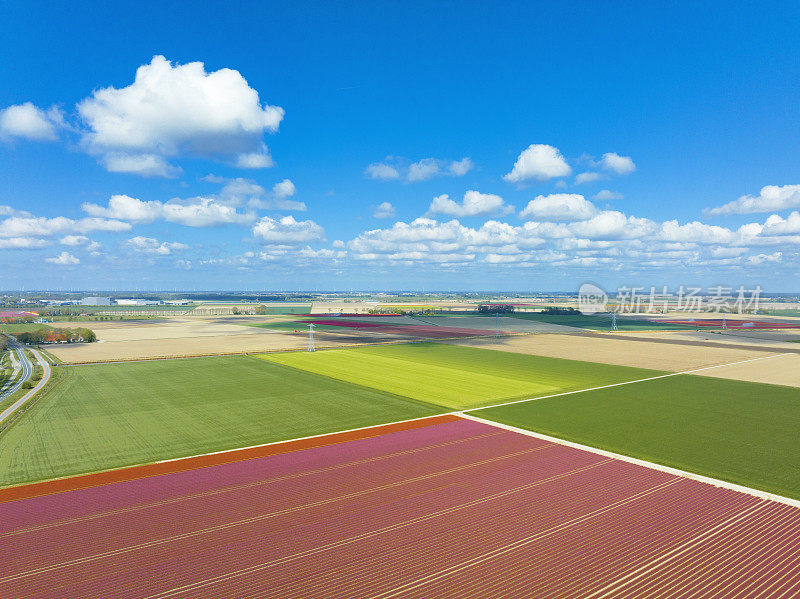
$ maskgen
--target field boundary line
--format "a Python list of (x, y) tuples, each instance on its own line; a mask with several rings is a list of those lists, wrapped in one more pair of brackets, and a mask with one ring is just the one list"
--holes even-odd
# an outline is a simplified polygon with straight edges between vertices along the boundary
[[(464, 418), (552, 441), (563, 445), (571, 442), (485, 419), (466, 413), (486, 409), (591, 391), (692, 373), (717, 368), (792, 354), (782, 353), (723, 364), (589, 388), (459, 410), (444, 411), (438, 414), (288, 439), (261, 444), (148, 462), (107, 469), (0, 487), (0, 503), (120, 482), (125, 482), (142, 478), (271, 455), (245, 455), (281, 445), (302, 445), (304, 441), (312, 442), (305, 446), (278, 451), (273, 454), (286, 453), (314, 447), (313, 440), (325, 437), (335, 438), (379, 428), (390, 429), (398, 425), (411, 424), (430, 419), (432, 424), (448, 422), (452, 418)], [(735, 485), (731, 487), (746, 493), (762, 493), (795, 507), (800, 507), (800, 501), (676, 469), (663, 470), (719, 486)], [(670, 467), (609, 452), (605, 452), (612, 457), (635, 463), (649, 468), (666, 469)], [(334, 440), (319, 445), (332, 444), (384, 434), (373, 430), (376, 434), (352, 439)], [(572, 444), (577, 448), (597, 453), (605, 451), (578, 444)], [(207, 459), (209, 464), (179, 464), (183, 462), (198, 462)], [(214, 457), (224, 458), (227, 453), (231, 460), (213, 460)], [(173, 470), (168, 467), (172, 464), (176, 465)]]
[(15, 485), (0, 488), (0, 504), (11, 501), (129, 481), (165, 474), (169, 474), (263, 457), (281, 454), (378, 436), (385, 434), (459, 420), (456, 414), (442, 413), (422, 417), (372, 425), (238, 448), (227, 449), (206, 453), (128, 465), (116, 468), (77, 474)]
[(463, 418), (539, 439), (623, 461), (680, 477), (743, 493), (761, 499), (773, 501), (795, 507), (800, 507), (800, 500), (794, 499), (730, 482), (633, 457), (590, 446), (503, 423), (485, 419), (468, 413), (458, 413), (457, 415)]
[[(541, 396), (515, 400), (482, 406), (478, 406), (474, 408), (468, 408), (469, 411), (474, 411), (540, 400), (550, 398), (604, 389), (665, 378), (691, 374), (711, 369), (737, 365), (744, 363), (789, 355), (795, 355), (792, 353), (778, 353), (767, 356), (763, 356), (729, 363), (710, 366), (679, 372), (671, 372), (660, 375), (594, 387), (563, 392)], [(455, 414), (461, 415), (464, 411), (456, 411)]]

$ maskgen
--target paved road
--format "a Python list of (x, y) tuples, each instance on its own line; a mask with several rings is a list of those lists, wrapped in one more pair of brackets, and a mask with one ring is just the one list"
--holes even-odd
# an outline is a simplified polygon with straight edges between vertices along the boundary
[(20, 367), (19, 363), (17, 359), (16, 353), (13, 349), (9, 349), (8, 354), (11, 368), (11, 372), (7, 379), (0, 389), (0, 402), (4, 395), (7, 388), (11, 386), (12, 382), (15, 380), (17, 375), (20, 371)]
[[(42, 378), (37, 385), (1, 413), (0, 414), (0, 426), (19, 408), (32, 398), (38, 391), (42, 389), (49, 380), (51, 373), (51, 369), (49, 364), (37, 350), (29, 348), (38, 362), (43, 366), (43, 374)], [(33, 371), (33, 365), (27, 357), (19, 344), (15, 344), (19, 351), (17, 354), (20, 358), (24, 369), (27, 364), (27, 375), (23, 369), (23, 375), (15, 386), (17, 389), (21, 386), (23, 382), (29, 379)]]
[(5, 388), (0, 394), (0, 403), (21, 388), (22, 384), (30, 378), (33, 372), (33, 365), (27, 357), (23, 348), (16, 340), (9, 338), (9, 348), (16, 356), (22, 372), (22, 376), (20, 376), (16, 382)]

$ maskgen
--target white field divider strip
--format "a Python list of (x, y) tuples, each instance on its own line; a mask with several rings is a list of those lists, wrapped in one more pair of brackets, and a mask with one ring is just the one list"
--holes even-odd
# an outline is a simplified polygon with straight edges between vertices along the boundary
[(589, 446), (569, 441), (559, 438), (478, 417), (468, 413), (458, 413), (461, 417), (481, 423), (539, 439), (623, 461), (651, 469), (660, 471), (677, 476), (736, 491), (762, 499), (777, 502), (791, 506), (800, 508), (800, 500), (793, 499), (729, 482), (667, 466)]

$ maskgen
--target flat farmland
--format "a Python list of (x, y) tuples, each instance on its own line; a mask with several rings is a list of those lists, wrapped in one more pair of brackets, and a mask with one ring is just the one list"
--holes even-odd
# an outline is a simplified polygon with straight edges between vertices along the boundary
[(235, 356), (68, 367), (63, 368), (65, 376), (25, 416), (0, 437), (0, 486), (269, 442), (430, 415), (442, 410), (436, 407), (249, 357)]
[(432, 343), (410, 344), (328, 350), (314, 353), (302, 352), (261, 355), (264, 360), (391, 393), (455, 409), (461, 409), (498, 401), (539, 396), (655, 376), (662, 373), (658, 371), (607, 365)]
[[(611, 329), (611, 316), (606, 314), (585, 315), (580, 313), (563, 315), (538, 313), (517, 313), (512, 317), (518, 319), (600, 331), (607, 331)], [(639, 318), (635, 317), (622, 316), (617, 319), (618, 330), (625, 331), (660, 330), (689, 330), (693, 328), (691, 325), (667, 322), (661, 322), (656, 319)]]
[[(283, 326), (286, 321), (279, 318), (222, 317), (214, 318), (183, 317), (158, 320), (103, 321), (86, 323), (66, 323), (71, 326), (87, 326), (96, 332), (98, 339), (97, 343), (54, 345), (49, 350), (66, 363), (77, 363), (210, 354), (241, 353), (301, 349), (307, 345), (307, 337), (302, 334), (292, 334), (292, 330), (300, 327)], [(325, 335), (324, 344), (330, 346), (344, 345), (354, 342), (346, 336)], [(273, 320), (279, 325), (276, 329), (241, 325), (251, 323), (268, 323)]]
[[(453, 341), (446, 342), (452, 344), (526, 354), (668, 371), (682, 371), (731, 363), (769, 355), (763, 351), (736, 347), (706, 347), (698, 345), (684, 345), (649, 341), (645, 338), (638, 340), (619, 339), (586, 335), (565, 335), (541, 334), (535, 335)], [(727, 371), (731, 379), (736, 378), (734, 369)], [(669, 340), (670, 337), (662, 336), (660, 341)], [(780, 349), (774, 349), (775, 353), (780, 353)]]
[(3, 597), (72, 598), (249, 598), (528, 597), (740, 597), (795, 596), (800, 587), (795, 568), (800, 554), (800, 508), (772, 501), (464, 419), (439, 421), (412, 429), (215, 466), (0, 503), (0, 550), (3, 556), (0, 592)]
[(717, 378), (724, 378), (754, 382), (788, 386), (800, 387), (800, 354), (787, 354), (785, 355), (777, 355), (767, 360), (761, 360), (726, 366), (698, 373), (699, 375)]
[(474, 411), (477, 416), (591, 446), (794, 498), (800, 498), (800, 444), (797, 439), (800, 428), (800, 392), (798, 388), (687, 375), (679, 375), (657, 380)]
[(25, 332), (30, 332), (43, 329), (49, 329), (54, 327), (45, 324), (35, 323), (22, 323), (18, 324), (0, 324), (0, 332), (3, 332), (13, 334)]

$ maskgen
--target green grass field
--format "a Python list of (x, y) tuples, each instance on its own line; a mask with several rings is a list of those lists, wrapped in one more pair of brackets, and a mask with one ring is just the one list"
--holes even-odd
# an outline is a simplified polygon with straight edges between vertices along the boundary
[(654, 376), (661, 373), (657, 371), (536, 356), (467, 347), (428, 343), (419, 343), (309, 352), (291, 352), (260, 355), (261, 359), (399, 395), (455, 409), (461, 409), (506, 400), (532, 397)]
[(794, 309), (777, 309), (775, 310), (767, 310), (761, 311), (765, 314), (776, 316), (789, 317), (800, 317), (800, 310)]
[(62, 368), (66, 375), (18, 422), (0, 436), (0, 486), (49, 478), (324, 433), (435, 414), (440, 408), (248, 357), (240, 356), (142, 362)]
[(631, 456), (800, 499), (800, 389), (787, 387), (696, 376), (681, 375), (652, 381), (525, 403), (474, 411), (477, 416)]
[(13, 334), (25, 332), (31, 332), (43, 329), (49, 329), (54, 327), (46, 324), (34, 323), (24, 323), (22, 324), (0, 324), (0, 331)]

